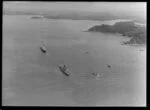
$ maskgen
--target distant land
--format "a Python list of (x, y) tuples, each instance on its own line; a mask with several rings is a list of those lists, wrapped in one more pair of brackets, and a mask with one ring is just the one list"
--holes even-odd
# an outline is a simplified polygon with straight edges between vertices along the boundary
[(98, 25), (94, 26), (87, 30), (89, 32), (96, 32), (111, 33), (118, 33), (124, 36), (130, 37), (131, 38), (130, 41), (124, 42), (122, 43), (125, 44), (146, 44), (146, 26), (140, 25), (139, 25), (132, 21), (127, 21), (123, 22), (118, 22), (113, 25), (105, 25), (107, 24)]
[[(73, 11), (47, 11), (43, 12), (35, 11), (17, 10), (10, 10), (4, 9), (3, 11), (3, 15), (34, 15), (30, 18), (33, 19), (39, 19), (43, 18), (50, 19), (63, 19), (80, 20), (88, 20), (105, 21), (109, 20), (126, 19), (130, 19), (133, 21), (123, 22), (119, 22), (113, 25), (106, 25), (106, 24), (94, 26), (87, 31), (92, 32), (101, 32), (114, 33), (118, 33), (124, 35), (122, 36), (126, 36), (131, 37), (131, 40), (127, 42), (124, 42), (124, 44), (145, 44), (146, 42), (146, 18), (142, 17), (143, 16), (138, 16), (138, 14), (134, 15), (132, 14), (122, 13), (118, 13), (118, 14), (114, 12), (114, 15), (113, 13), (105, 12), (91, 12), (83, 11), (79, 12)], [(141, 24), (143, 25), (138, 25)]]
[(42, 19), (44, 17), (40, 16), (32, 16), (31, 19)]
[(46, 11), (44, 12), (34, 11), (12, 10), (4, 9), (3, 11), (3, 15), (39, 15), (45, 17), (43, 18), (52, 19), (64, 19), (81, 20), (91, 20), (104, 21), (108, 20), (125, 19), (131, 19), (136, 22), (139, 23), (146, 24), (146, 18), (143, 16), (139, 16), (136, 14), (137, 15), (130, 14), (120, 13), (100, 12), (91, 12), (83, 11), (79, 12), (75, 11)]

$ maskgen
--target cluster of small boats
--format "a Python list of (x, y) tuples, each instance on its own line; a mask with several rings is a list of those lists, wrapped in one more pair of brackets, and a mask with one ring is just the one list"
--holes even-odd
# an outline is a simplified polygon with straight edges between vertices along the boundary
[[(69, 76), (72, 74), (70, 72), (65, 65), (60, 65), (62, 66), (59, 66), (60, 71), (61, 71), (64, 75)], [(96, 77), (100, 77), (100, 74), (98, 73), (92, 73), (92, 75)]]
[[(65, 66), (67, 65), (62, 65), (58, 66), (59, 70), (65, 75), (68, 76), (72, 75), (71, 74), (67, 67)], [(40, 49), (43, 53), (47, 53), (47, 50), (44, 44), (40, 47)], [(94, 73), (96, 72), (92, 73), (93, 76), (98, 77), (101, 75), (98, 73)], [(107, 65), (108, 68), (111, 68), (111, 65)]]

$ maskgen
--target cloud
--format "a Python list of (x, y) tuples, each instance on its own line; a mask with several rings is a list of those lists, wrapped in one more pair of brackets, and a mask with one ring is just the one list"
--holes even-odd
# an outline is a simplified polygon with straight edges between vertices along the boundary
[(131, 12), (134, 11), (132, 12), (146, 11), (146, 3), (142, 2), (144, 3), (140, 2), (142, 3), (138, 2), (123, 2), (125, 3), (121, 2), (110, 2), (112, 3), (108, 2), (98, 2), (100, 3), (96, 2), (94, 3), (93, 3), (89, 9), (89, 10), (94, 11), (100, 12), (105, 11), (103, 12), (108, 11), (117, 11), (115, 12), (121, 11), (119, 12), (123, 11), (121, 12), (126, 11)]
[(126, 12), (142, 14), (142, 13), (146, 13), (146, 2), (4, 2), (4, 8), (14, 9), (34, 10), (43, 10), (47, 11), (52, 10), (69, 10), (82, 11), (99, 12)]
[(82, 2), (4, 2), (4, 8), (14, 9), (18, 9), (33, 10), (48, 10), (46, 11), (51, 10), (72, 10), (81, 11), (88, 8), (91, 4), (92, 3)]

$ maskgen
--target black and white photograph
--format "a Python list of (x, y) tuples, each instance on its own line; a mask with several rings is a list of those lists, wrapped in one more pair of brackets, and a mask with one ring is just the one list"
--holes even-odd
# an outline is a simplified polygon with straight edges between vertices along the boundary
[(147, 76), (146, 72), (147, 50), (147, 2), (89, 2), (72, 2), (67, 1), (61, 2), (53, 1), (3, 1), (2, 20), (2, 106), (62, 106), (107, 107), (131, 107), (146, 107), (146, 99), (147, 95), (146, 80)]

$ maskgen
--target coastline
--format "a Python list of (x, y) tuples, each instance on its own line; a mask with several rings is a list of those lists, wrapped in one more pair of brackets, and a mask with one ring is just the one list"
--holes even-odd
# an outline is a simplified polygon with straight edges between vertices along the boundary
[(136, 44), (126, 43), (126, 41), (120, 42), (121, 45), (136, 47), (145, 48), (148, 46), (145, 44)]

